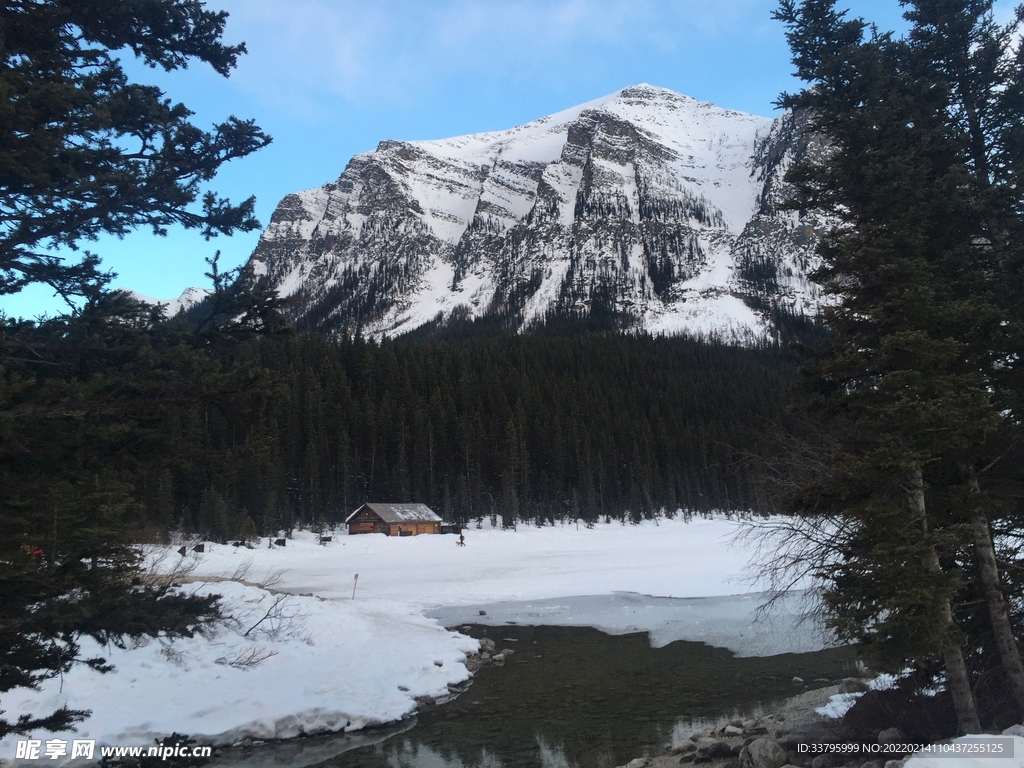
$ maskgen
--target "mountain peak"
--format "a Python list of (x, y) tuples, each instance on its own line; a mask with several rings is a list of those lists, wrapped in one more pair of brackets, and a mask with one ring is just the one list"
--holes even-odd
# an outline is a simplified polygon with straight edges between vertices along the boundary
[(376, 150), (355, 156), (335, 183), (285, 197), (251, 258), (252, 275), (291, 301), (299, 327), (324, 330), (361, 326), (365, 332), (400, 333), (441, 317), (500, 315), (519, 327), (553, 314), (609, 314), (653, 332), (718, 333), (738, 340), (772, 333), (771, 306), (779, 303), (798, 313), (817, 304), (817, 290), (803, 276), (813, 257), (815, 219), (775, 210), (787, 157), (807, 138), (792, 115), (773, 120), (724, 109), (654, 85), (639, 84), (510, 129), (434, 140), (380, 142)]

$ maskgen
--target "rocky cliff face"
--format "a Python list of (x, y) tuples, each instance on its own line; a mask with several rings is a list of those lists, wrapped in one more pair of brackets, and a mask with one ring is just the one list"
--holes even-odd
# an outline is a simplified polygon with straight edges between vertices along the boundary
[(742, 341), (773, 333), (772, 316), (815, 311), (820, 293), (806, 278), (821, 220), (814, 215), (780, 210), (784, 171), (796, 156), (815, 149), (797, 119), (787, 114), (773, 120), (730, 111), (664, 89), (640, 85), (510, 130), (434, 141), (381, 142), (376, 150), (354, 157), (337, 181), (283, 198), (249, 261), (249, 275), (293, 299), (290, 309), (299, 328), (327, 331), (359, 327), (366, 333), (400, 334), (439, 318), (499, 315), (519, 328), (552, 315), (608, 315), (651, 332), (715, 333)]

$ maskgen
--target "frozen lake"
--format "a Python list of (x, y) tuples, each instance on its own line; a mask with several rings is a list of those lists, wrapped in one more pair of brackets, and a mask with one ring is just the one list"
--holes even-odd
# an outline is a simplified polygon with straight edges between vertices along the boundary
[[(614, 636), (637, 638), (651, 650), (665, 649), (680, 640), (699, 642), (746, 658), (815, 650), (825, 644), (813, 627), (798, 623), (800, 596), (784, 603), (771, 621), (757, 621), (758, 590), (745, 571), (754, 543), (735, 539), (740, 524), (730, 519), (662, 519), (635, 524), (521, 526), (513, 530), (468, 527), (465, 547), (456, 547), (453, 536), (386, 537), (380, 534), (348, 536), (339, 531), (325, 547), (312, 532), (297, 532), (280, 548), (264, 543), (255, 549), (207, 544), (205, 553), (178, 556), (175, 546), (151, 549), (148, 558), (157, 573), (179, 572), (183, 589), (224, 595), (224, 608), (231, 618), (206, 636), (132, 645), (126, 649), (83, 643), (84, 656), (104, 655), (117, 669), (106, 676), (78, 666), (59, 680), (45, 681), (39, 690), (17, 689), (4, 696), (7, 711), (41, 713), (62, 705), (93, 711), (76, 738), (94, 738), (103, 745), (144, 745), (173, 732), (191, 734), (205, 742), (227, 746), (243, 739), (289, 738), (301, 734), (341, 732), (354, 739), (371, 736), (365, 729), (405, 719), (417, 710), (416, 697), (446, 695), (449, 686), (470, 678), (463, 662), (478, 642), (457, 627), (478, 623), (598, 628)], [(261, 615), (280, 600), (278, 617), (255, 626)], [(15, 754), (11, 737), (0, 742), (0, 757)], [(254, 655), (260, 662), (251, 666), (237, 663)]]
[(780, 602), (769, 617), (763, 619), (756, 614), (764, 597), (759, 593), (718, 597), (690, 598), (653, 597), (648, 595), (621, 592), (608, 595), (590, 595), (520, 601), (502, 601), (473, 606), (442, 607), (428, 611), (427, 616), (436, 619), (445, 626), (473, 623), (497, 626), (506, 624), (585, 627), (592, 627), (612, 635), (645, 632), (652, 647), (660, 648), (679, 640), (701, 642), (716, 647), (727, 648), (742, 657), (775, 655), (782, 652), (801, 653), (821, 650), (835, 644), (811, 622), (801, 619), (804, 602), (804, 593), (797, 593)]

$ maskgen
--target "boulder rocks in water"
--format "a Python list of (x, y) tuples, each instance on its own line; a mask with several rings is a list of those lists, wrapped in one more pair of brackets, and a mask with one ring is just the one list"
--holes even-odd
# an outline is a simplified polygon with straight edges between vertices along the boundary
[(786, 752), (780, 745), (770, 738), (759, 738), (743, 748), (739, 756), (740, 768), (781, 768), (789, 762)]

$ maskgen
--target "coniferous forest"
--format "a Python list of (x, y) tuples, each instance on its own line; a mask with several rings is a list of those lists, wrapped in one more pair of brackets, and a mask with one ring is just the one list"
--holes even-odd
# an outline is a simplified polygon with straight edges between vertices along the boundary
[[(348, 336), (198, 333), (181, 318), (171, 322), (149, 317), (141, 307), (129, 323), (123, 301), (93, 307), (93, 323), (56, 320), (11, 333), (53, 365), (27, 359), (10, 381), (6, 405), (33, 447), (16, 455), (52, 454), (53, 464), (79, 463), (83, 473), (64, 490), (46, 482), (48, 464), (7, 457), (6, 488), (25, 487), (25, 503), (44, 503), (38, 493), (82, 499), (93, 492), (117, 496), (126, 520), (155, 532), (176, 528), (218, 539), (273, 532), (297, 526), (338, 523), (365, 500), (425, 502), (448, 520), (462, 523), (494, 515), (508, 526), (520, 521), (639, 519), (653, 515), (745, 509), (755, 506), (742, 460), (768, 448), (767, 428), (783, 419), (796, 358), (779, 344), (747, 349), (715, 341), (563, 330), (520, 335), (482, 333), (374, 340)], [(94, 407), (105, 400), (132, 414), (127, 423)]]

